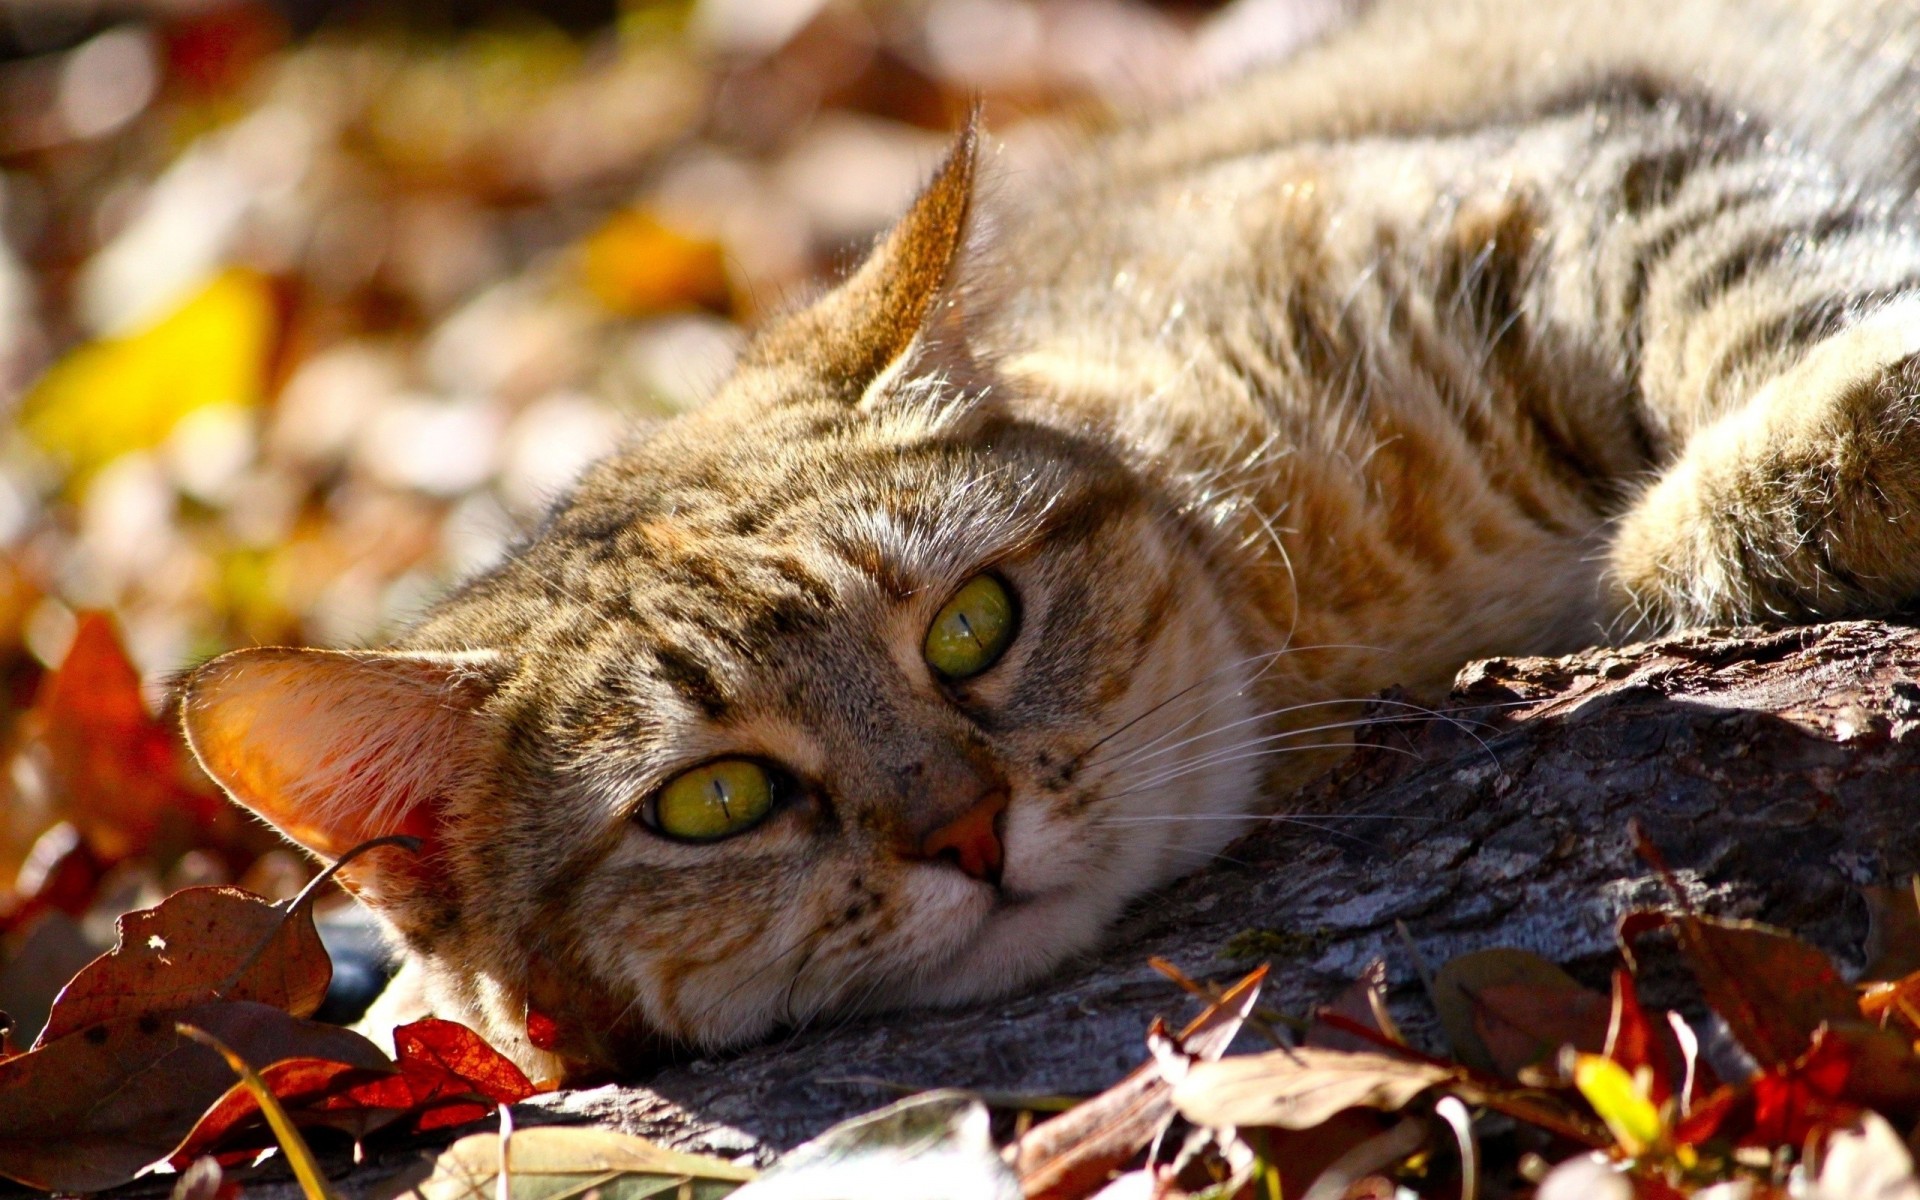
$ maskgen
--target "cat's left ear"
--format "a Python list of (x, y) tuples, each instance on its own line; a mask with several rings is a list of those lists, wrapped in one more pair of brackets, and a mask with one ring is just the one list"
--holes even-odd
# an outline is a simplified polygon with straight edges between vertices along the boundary
[(438, 846), (445, 799), (457, 786), (489, 768), (499, 740), (480, 708), (494, 686), (495, 659), (482, 655), (259, 648), (232, 652), (200, 666), (185, 681), (182, 710), (187, 739), (203, 767), (234, 799), (313, 852), (329, 860), (374, 837), (407, 833), (426, 844), (417, 859), (397, 850), (379, 850), (349, 867), (344, 880), (378, 907), (395, 911), (429, 900), (435, 874), (428, 861)]
[(943, 321), (955, 303), (953, 278), (967, 235), (973, 204), (980, 121), (977, 107), (956, 137), (943, 163), (906, 213), (846, 281), (812, 305), (775, 321), (754, 340), (742, 362), (743, 372), (763, 368), (785, 374), (797, 365), (814, 381), (854, 402), (863, 397), (874, 382), (944, 324), (957, 336), (958, 320)]

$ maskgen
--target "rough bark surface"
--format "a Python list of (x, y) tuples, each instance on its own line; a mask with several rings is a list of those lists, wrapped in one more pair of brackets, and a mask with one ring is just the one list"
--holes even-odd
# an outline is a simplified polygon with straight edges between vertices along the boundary
[(1493, 945), (1529, 948), (1598, 983), (1614, 960), (1613, 921), (1626, 909), (1666, 902), (1667, 892), (1629, 844), (1628, 823), (1636, 817), (1704, 910), (1761, 919), (1800, 932), (1851, 965), (1861, 962), (1869, 926), (1861, 887), (1900, 883), (1920, 865), (1920, 628), (1859, 621), (1819, 627), (1704, 633), (1556, 659), (1502, 659), (1472, 664), (1461, 673), (1445, 721), (1393, 719), (1402, 710), (1380, 705), (1365, 748), (1297, 800), (1299, 819), (1265, 822), (1210, 869), (1144, 901), (1094, 958), (1027, 996), (961, 1011), (894, 1015), (796, 1035), (726, 1059), (674, 1068), (644, 1084), (548, 1096), (517, 1110), (519, 1121), (594, 1120), (690, 1149), (763, 1158), (897, 1095), (886, 1086), (958, 1086), (996, 1093), (1094, 1092), (1143, 1059), (1143, 1033), (1153, 1015), (1190, 1012), (1179, 991), (1146, 964), (1159, 954), (1203, 981), (1235, 979), (1262, 960), (1274, 965), (1265, 1003), (1298, 1015), (1331, 998), (1376, 956), (1388, 962), (1397, 1011), (1416, 1038), (1432, 1031), (1415, 967)]

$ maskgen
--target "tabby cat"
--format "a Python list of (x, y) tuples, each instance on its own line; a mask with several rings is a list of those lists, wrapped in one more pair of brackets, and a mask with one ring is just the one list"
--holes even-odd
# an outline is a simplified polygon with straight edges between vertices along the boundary
[(509, 559), (452, 593), (388, 651), (245, 649), (206, 663), (186, 685), (185, 726), (202, 763), (236, 798), (323, 858), (395, 831), (423, 847), (369, 851), (344, 876), (407, 951), (400, 992), (480, 1027), (530, 1069), (635, 1066), (670, 1048), (730, 1046), (827, 1012), (968, 1001), (1027, 985), (1090, 946), (1128, 901), (1204, 862), (1349, 742), (1357, 698), (1394, 683), (1431, 695), (1474, 655), (1550, 652), (1690, 623), (1817, 619), (1889, 611), (1920, 595), (1920, 211), (1915, 204), (1920, 9), (1870, 0), (1629, 0), (1625, 3), (1385, 0), (1316, 47), (1182, 111), (1116, 132), (1046, 175), (995, 175), (992, 153), (969, 126), (918, 200), (844, 284), (764, 329), (712, 401), (599, 461)]

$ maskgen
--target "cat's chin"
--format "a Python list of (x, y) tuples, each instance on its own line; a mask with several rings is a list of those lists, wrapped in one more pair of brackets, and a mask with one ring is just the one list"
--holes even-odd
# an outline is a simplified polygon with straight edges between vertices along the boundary
[(969, 937), (939, 966), (915, 974), (907, 986), (892, 999), (897, 1006), (933, 1005), (952, 1006), (1000, 997), (1050, 973), (1063, 963), (1097, 943), (1112, 913), (1108, 905), (1091, 903), (1083, 892), (1062, 889), (1038, 892), (1000, 891)]

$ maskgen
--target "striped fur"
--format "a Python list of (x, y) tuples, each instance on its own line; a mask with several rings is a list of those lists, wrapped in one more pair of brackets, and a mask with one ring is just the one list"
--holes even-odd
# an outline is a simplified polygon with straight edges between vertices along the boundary
[[(1890, 611), (1919, 594), (1920, 235), (1914, 225), (1917, 11), (1863, 0), (1630, 0), (1622, 5), (1390, 0), (1297, 60), (1074, 154), (1053, 173), (974, 188), (972, 131), (908, 217), (847, 286), (770, 329), (714, 401), (599, 462), (511, 560), (442, 601), (397, 652), (484, 655), (486, 688), (425, 681), (371, 751), (354, 685), (318, 658), (296, 711), (320, 714), (297, 742), (356, 765), (330, 805), (363, 813), (432, 755), (441, 789), (408, 810), (435, 842), (428, 882), (384, 889), (377, 863), (359, 877), (407, 945), (430, 1003), (479, 1023), (536, 1070), (555, 1065), (524, 1039), (527, 1008), (562, 1019), (570, 1057), (618, 1065), (676, 1043), (725, 1045), (851, 1008), (962, 1001), (1020, 986), (1084, 949), (1130, 898), (1199, 864), (1351, 741), (1352, 700), (1393, 683), (1432, 693), (1470, 656), (1545, 652), (1691, 622), (1821, 618)], [(680, 770), (721, 754), (784, 763), (804, 793), (751, 833), (703, 847), (665, 841), (634, 820), (645, 797)], [(245, 652), (203, 667), (188, 695), (189, 731), (217, 776), (287, 829), (312, 825), (299, 803), (246, 792), (250, 755), (287, 767), (269, 705), (226, 720), (251, 662)], [(942, 686), (919, 657), (926, 625), (954, 588), (990, 567), (1020, 596), (1024, 623), (1005, 660), (967, 685)], [(895, 853), (902, 832), (941, 820), (999, 781), (1010, 789), (1001, 887)], [(449, 703), (486, 736), (444, 737)]]

